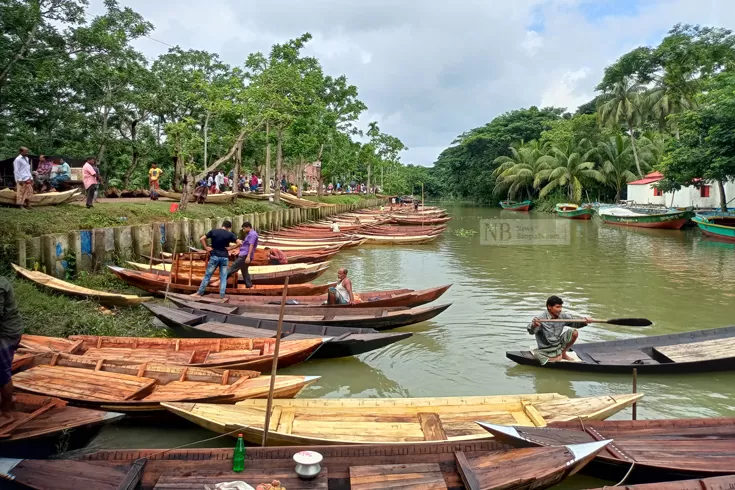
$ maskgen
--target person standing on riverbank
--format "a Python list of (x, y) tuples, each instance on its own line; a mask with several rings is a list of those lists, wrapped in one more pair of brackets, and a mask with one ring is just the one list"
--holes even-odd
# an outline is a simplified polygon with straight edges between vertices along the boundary
[(245, 234), (245, 238), (241, 243), (239, 255), (234, 264), (229, 269), (227, 273), (228, 278), (232, 273), (237, 274), (237, 272), (241, 270), (245, 281), (246, 288), (252, 288), (253, 286), (248, 270), (258, 244), (258, 234), (253, 230), (251, 222), (245, 222), (242, 226), (242, 230)]
[(153, 162), (148, 172), (149, 180), (149, 191), (151, 200), (157, 200), (159, 195), (160, 185), (160, 177), (163, 173), (161, 169), (158, 168), (156, 163)]
[(13, 289), (9, 280), (5, 277), (0, 276), (0, 426), (5, 425), (3, 422), (7, 421), (11, 418), (10, 413), (13, 409), (12, 359), (19, 345), (24, 328), (23, 322), (17, 306)]
[[(229, 245), (232, 243), (240, 244), (241, 242), (231, 230), (233, 224), (228, 220), (224, 220), (220, 229), (210, 230), (207, 234), (200, 237), (200, 241), (204, 249), (210, 253), (210, 257), (207, 266), (204, 277), (197, 292), (190, 295), (194, 297), (199, 297), (203, 296), (214, 272), (218, 267), (220, 272), (220, 299), (223, 300), (226, 294), (227, 276), (228, 278), (227, 270), (229, 254)], [(211, 246), (207, 245), (207, 239), (211, 239)]]
[[(534, 353), (542, 366), (548, 362), (555, 362), (560, 360), (575, 361), (567, 353), (568, 349), (574, 344), (578, 337), (578, 330), (573, 328), (564, 330), (565, 326), (573, 327), (577, 323), (567, 322), (569, 323), (543, 322), (549, 319), (574, 319), (575, 317), (563, 311), (563, 300), (557, 296), (550, 296), (546, 302), (546, 311), (533, 319), (527, 328), (528, 334), (535, 335), (538, 347)], [(584, 317), (584, 325), (588, 324), (593, 320)]]
[(20, 147), (19, 154), (14, 161), (14, 175), (16, 186), (16, 204), (27, 209), (31, 209), (30, 200), (33, 195), (33, 177), (31, 171), (31, 164), (28, 156), (29, 150), (25, 147)]
[(89, 156), (86, 160), (82, 170), (83, 176), (83, 182), (86, 192), (86, 208), (93, 208), (94, 195), (97, 187), (97, 173), (94, 167), (94, 158)]

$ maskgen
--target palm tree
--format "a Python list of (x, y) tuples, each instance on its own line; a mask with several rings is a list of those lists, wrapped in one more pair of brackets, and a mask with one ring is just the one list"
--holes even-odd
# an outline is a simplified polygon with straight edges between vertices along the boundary
[(540, 192), (540, 197), (543, 198), (555, 189), (566, 189), (568, 197), (571, 201), (580, 202), (585, 181), (605, 182), (605, 177), (600, 171), (595, 169), (595, 163), (592, 159), (597, 149), (584, 150), (589, 147), (589, 142), (583, 141), (575, 148), (572, 144), (561, 147), (553, 147), (550, 155), (542, 156), (540, 160), (541, 169), (537, 174), (537, 183), (547, 182)]
[(631, 77), (623, 77), (620, 81), (616, 82), (609, 91), (601, 95), (599, 100), (601, 104), (598, 109), (598, 117), (601, 124), (615, 126), (625, 123), (631, 140), (631, 146), (638, 174), (642, 179), (643, 175), (640, 161), (635, 144), (635, 127), (641, 122), (644, 111), (645, 102), (645, 86), (635, 82)]
[[(693, 78), (687, 79), (685, 74), (676, 75), (665, 71), (659, 80), (657, 85), (647, 92), (646, 97), (647, 106), (649, 107), (651, 116), (657, 120), (662, 128), (666, 127), (667, 123), (667, 116), (680, 113), (697, 107), (694, 96), (699, 90), (699, 81)], [(676, 139), (679, 139), (679, 128), (674, 119), (670, 124)]]
[(600, 142), (598, 146), (598, 152), (602, 161), (602, 171), (606, 178), (606, 183), (616, 191), (615, 202), (620, 200), (621, 191), (624, 185), (636, 179), (636, 175), (632, 171), (634, 164), (632, 156), (632, 147), (630, 138), (619, 134), (606, 141)]
[(539, 158), (545, 154), (546, 148), (537, 141), (533, 140), (527, 144), (514, 145), (509, 148), (511, 156), (502, 156), (495, 159), (494, 163), (499, 165), (492, 175), (496, 178), (496, 184), (493, 192), (497, 195), (504, 195), (506, 191), (511, 200), (516, 194), (521, 193), (525, 190), (529, 198), (532, 197), (530, 191), (536, 186), (535, 182), (540, 166)]

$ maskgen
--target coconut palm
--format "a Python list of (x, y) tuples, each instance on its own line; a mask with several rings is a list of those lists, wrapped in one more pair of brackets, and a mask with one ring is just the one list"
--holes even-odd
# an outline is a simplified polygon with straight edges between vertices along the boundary
[(526, 144), (515, 145), (510, 147), (511, 156), (502, 156), (495, 159), (494, 163), (499, 165), (492, 175), (496, 178), (496, 184), (493, 192), (497, 195), (508, 195), (511, 200), (518, 194), (525, 190), (528, 197), (532, 197), (530, 192), (536, 185), (535, 181), (540, 167), (539, 158), (545, 154), (546, 148), (537, 141), (534, 140)]
[(596, 151), (595, 147), (588, 149), (590, 145), (585, 140), (576, 146), (571, 144), (561, 147), (553, 146), (550, 155), (543, 156), (539, 159), (541, 168), (537, 175), (537, 183), (547, 182), (540, 192), (540, 197), (543, 198), (555, 189), (565, 189), (570, 200), (576, 202), (580, 202), (585, 183), (593, 180), (601, 183), (605, 183), (605, 176), (597, 169), (593, 157)]
[(696, 108), (695, 94), (701, 90), (699, 79), (689, 78), (684, 74), (674, 74), (664, 71), (656, 86), (649, 90), (646, 95), (646, 103), (649, 108), (651, 117), (658, 121), (661, 128), (665, 128), (668, 124), (677, 139), (679, 139), (679, 130), (675, 119), (666, 120), (669, 115), (679, 113)]
[(642, 179), (643, 173), (638, 153), (636, 148), (635, 129), (643, 119), (646, 101), (645, 96), (645, 87), (641, 84), (637, 83), (630, 77), (623, 77), (611, 87), (609, 91), (601, 95), (599, 99), (598, 117), (601, 124), (613, 126), (624, 124), (627, 128), (631, 142), (632, 151), (638, 174)]
[(606, 141), (600, 142), (598, 146), (598, 154), (600, 155), (602, 163), (602, 172), (605, 176), (607, 184), (616, 191), (615, 202), (620, 200), (622, 188), (629, 182), (636, 180), (636, 176), (633, 171), (635, 168), (632, 156), (632, 147), (630, 138), (619, 134)]

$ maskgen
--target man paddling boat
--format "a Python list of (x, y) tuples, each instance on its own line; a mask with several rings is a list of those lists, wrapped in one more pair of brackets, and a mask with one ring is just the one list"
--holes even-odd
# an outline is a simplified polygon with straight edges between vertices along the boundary
[[(578, 337), (578, 330), (573, 328), (564, 330), (565, 325), (571, 327), (579, 322), (558, 323), (554, 322), (543, 322), (549, 319), (564, 319), (575, 320), (573, 316), (563, 311), (563, 300), (557, 296), (550, 296), (546, 302), (546, 311), (533, 319), (527, 328), (529, 334), (535, 335), (538, 347), (534, 353), (540, 364), (544, 365), (548, 362), (555, 362), (560, 360), (575, 361), (567, 353), (568, 349), (574, 344)], [(593, 319), (584, 317), (584, 325), (589, 324)]]

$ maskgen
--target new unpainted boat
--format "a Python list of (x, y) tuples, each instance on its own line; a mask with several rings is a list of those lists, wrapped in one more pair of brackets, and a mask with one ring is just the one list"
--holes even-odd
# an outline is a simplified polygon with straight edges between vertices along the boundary
[[(279, 270), (262, 270), (268, 267), (281, 267), (279, 266), (256, 266), (249, 270), (251, 280), (254, 285), (283, 285), (288, 276), (290, 286), (309, 282), (323, 275), (330, 268), (330, 261), (314, 264), (288, 264)], [(183, 259), (178, 259), (172, 264), (159, 264), (154, 270), (153, 266), (149, 268), (144, 264), (134, 263), (136, 270), (153, 273), (171, 279), (175, 284), (199, 285), (205, 276), (206, 270), (206, 263), (202, 261), (190, 261)], [(238, 270), (238, 274), (233, 274), (227, 277), (230, 287), (235, 287), (241, 275)], [(219, 271), (215, 271), (210, 280), (209, 284), (213, 287), (219, 288)], [(291, 265), (296, 267), (287, 267)]]
[(39, 285), (47, 287), (57, 292), (70, 296), (93, 300), (107, 306), (131, 306), (139, 304), (152, 299), (150, 296), (139, 296), (99, 291), (69, 283), (38, 271), (32, 271), (19, 266), (15, 264), (10, 264), (13, 268), (20, 276), (33, 282)]
[[(412, 308), (365, 308), (346, 310), (337, 310), (329, 308), (311, 308), (307, 310), (298, 306), (284, 306), (283, 321), (291, 323), (302, 323), (315, 325), (355, 327), (360, 328), (370, 328), (380, 331), (428, 321), (447, 309), (451, 304), (436, 306), (427, 306)], [(277, 321), (280, 314), (280, 305), (254, 305), (236, 306), (220, 304), (198, 303), (194, 301), (184, 301), (177, 299), (170, 300), (178, 306), (200, 311), (220, 313), (226, 315), (237, 315), (252, 319), (257, 319)]]
[[(136, 363), (125, 361), (97, 359), (56, 352), (45, 352), (34, 356), (32, 363), (13, 375), (13, 382), (16, 389), (31, 393), (57, 397), (78, 405), (121, 412), (143, 412), (164, 410), (159, 403), (169, 401), (179, 401), (183, 402), (204, 401), (215, 403), (231, 403), (251, 397), (268, 397), (270, 376), (261, 376), (255, 371), (215, 370), (184, 366), (161, 365), (150, 362)], [(276, 375), (276, 397), (292, 397), (316, 380), (319, 376), (288, 376)]]
[[(186, 339), (131, 337), (114, 337), (75, 335), (65, 339), (37, 336), (22, 336), (21, 345), (28, 350), (36, 346), (37, 351), (63, 352), (83, 356), (90, 359), (118, 360), (139, 363), (149, 361), (154, 363), (215, 369), (242, 369), (263, 372), (271, 372), (275, 346), (275, 338), (239, 338), (207, 339)], [(323, 340), (318, 338), (281, 341), (277, 366), (284, 368), (306, 361), (320, 348)], [(61, 342), (67, 342), (71, 345), (63, 346)]]
[(694, 212), (689, 210), (665, 210), (637, 208), (628, 208), (614, 207), (601, 209), (597, 212), (604, 223), (625, 226), (666, 229), (680, 229), (694, 216)]
[[(173, 309), (153, 304), (145, 305), (158, 319), (180, 336), (202, 338), (202, 337), (221, 338), (276, 337), (278, 322), (248, 318), (237, 315), (226, 315), (210, 312), (198, 311), (186, 308)], [(374, 329), (339, 327), (283, 322), (282, 335), (285, 339), (323, 339), (323, 344), (311, 355), (315, 358), (335, 358), (355, 355), (381, 348), (411, 336), (411, 332), (388, 333), (378, 332)]]
[[(546, 363), (543, 368), (561, 369), (581, 371), (631, 373), (634, 368), (641, 373), (682, 373), (731, 370), (735, 368), (735, 326), (629, 339), (576, 344), (570, 349), (580, 361), (559, 361)], [(538, 359), (529, 351), (510, 351), (505, 354), (510, 359), (522, 365), (540, 366)]]
[(357, 234), (356, 236), (366, 241), (366, 244), (379, 245), (411, 245), (428, 243), (436, 239), (438, 235), (412, 236), (390, 236), (368, 235)]
[[(284, 448), (248, 447), (245, 469), (237, 474), (232, 471), (232, 449), (158, 450), (108, 450), (86, 455), (76, 460), (0, 460), (0, 465), (6, 477), (41, 490), (67, 490), (81, 488), (112, 490), (135, 488), (140, 484), (140, 489), (193, 489), (214, 488), (220, 484), (239, 480), (251, 483), (279, 481), (282, 487), (291, 489), (370, 490), (409, 488), (428, 490), (454, 489), (485, 490), (542, 490), (558, 483), (578, 471), (594, 457), (609, 441), (555, 448), (506, 449), (491, 441), (468, 443), (437, 443), (417, 445), (384, 445), (293, 447)], [(301, 479), (294, 470), (294, 455), (313, 456), (312, 449), (322, 456), (319, 472), (310, 479)], [(130, 465), (139, 468), (135, 476), (131, 476)], [(52, 486), (56, 479), (64, 479), (60, 486)]]
[(500, 205), (502, 209), (506, 210), (517, 211), (529, 211), (532, 205), (532, 201), (528, 200), (520, 202), (518, 202), (511, 200), (506, 200), (504, 201), (500, 201)]
[(692, 218), (692, 219), (697, 225), (702, 233), (706, 236), (713, 239), (728, 242), (735, 242), (735, 215), (729, 216), (702, 216), (698, 215)]
[[(168, 277), (155, 273), (127, 269), (114, 266), (107, 266), (115, 275), (125, 282), (131, 285), (155, 294), (163, 294), (167, 291), (193, 293), (199, 289), (199, 285), (193, 279), (191, 284), (171, 283)], [(238, 284), (236, 288), (226, 287), (226, 295), (256, 295), (271, 296), (283, 294), (283, 285), (255, 285), (251, 288), (246, 288), (244, 284)], [(324, 293), (337, 283), (329, 283), (322, 285), (306, 284), (289, 285), (288, 291), (296, 295), (315, 295)], [(219, 287), (210, 286), (206, 288), (206, 292), (219, 294)]]
[[(73, 201), (81, 194), (80, 189), (76, 188), (67, 191), (42, 193), (38, 194), (34, 193), (32, 197), (29, 200), (31, 206), (44, 206), (55, 205)], [(0, 189), (0, 204), (11, 205), (16, 205), (16, 192), (8, 188)]]
[(566, 203), (561, 203), (554, 206), (558, 216), (570, 219), (585, 220), (591, 219), (594, 213), (594, 209), (590, 206), (580, 206), (576, 204)]
[[(631, 394), (577, 398), (570, 398), (557, 394), (419, 398), (320, 399), (273, 400), (268, 443), (272, 445), (315, 444), (408, 443), (479, 440), (489, 435), (474, 421), (481, 420), (496, 423), (522, 423), (531, 427), (542, 426), (554, 421), (605, 419), (640, 399), (643, 394)], [(165, 408), (210, 430), (223, 434), (235, 430), (241, 430), (245, 440), (256, 443), (261, 441), (267, 405), (263, 403), (246, 401), (235, 405), (222, 406), (204, 403), (166, 403)]]
[(626, 476), (625, 483), (644, 483), (735, 474), (735, 418), (691, 418), (689, 419), (585, 421), (556, 422), (546, 427), (534, 427), (482, 425), (500, 441), (517, 447), (540, 446), (558, 446), (573, 443), (582, 443), (612, 438), (612, 443), (599, 454), (593, 464), (596, 476), (617, 481)]

